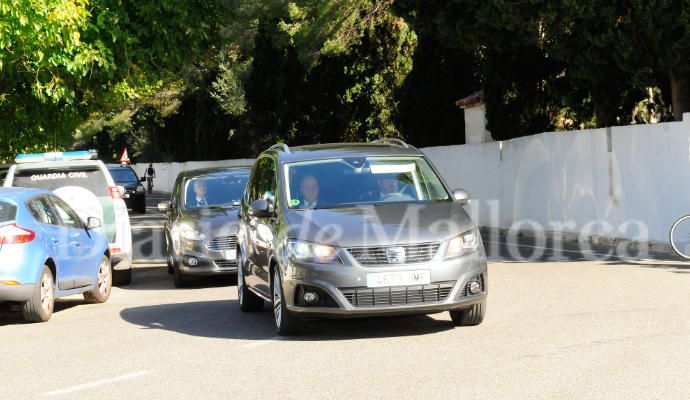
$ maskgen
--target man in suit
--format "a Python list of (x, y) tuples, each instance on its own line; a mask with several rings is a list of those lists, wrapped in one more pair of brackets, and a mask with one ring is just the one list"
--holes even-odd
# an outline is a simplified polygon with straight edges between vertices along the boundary
[(197, 180), (193, 182), (193, 189), (195, 194), (195, 198), (192, 205), (198, 207), (203, 207), (208, 206), (208, 202), (206, 197), (207, 193), (207, 187), (206, 183), (202, 180)]
[(302, 197), (302, 201), (301, 205), (303, 208), (312, 209), (317, 207), (319, 191), (319, 184), (316, 178), (312, 175), (307, 175), (302, 179), (300, 187), (300, 192)]

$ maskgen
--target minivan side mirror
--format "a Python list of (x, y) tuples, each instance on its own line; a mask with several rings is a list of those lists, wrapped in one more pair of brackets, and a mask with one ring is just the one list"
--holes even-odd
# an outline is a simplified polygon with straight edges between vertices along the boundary
[(158, 204), (158, 210), (165, 213), (170, 211), (172, 207), (172, 202), (170, 201), (163, 201)]
[(462, 189), (457, 189), (453, 190), (453, 195), (454, 201), (455, 201), (463, 205), (465, 205), (469, 203), (470, 199), (470, 195), (466, 190)]
[(273, 216), (273, 208), (267, 199), (258, 199), (251, 203), (249, 211), (250, 216), (260, 218), (264, 218)]
[(86, 228), (87, 230), (91, 230), (99, 228), (103, 225), (100, 219), (96, 217), (88, 217), (87, 222)]

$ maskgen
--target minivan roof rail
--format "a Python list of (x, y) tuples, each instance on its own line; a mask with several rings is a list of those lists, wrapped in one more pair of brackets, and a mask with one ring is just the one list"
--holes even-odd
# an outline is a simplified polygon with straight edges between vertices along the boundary
[(376, 140), (375, 140), (369, 143), (376, 144), (385, 144), (404, 147), (405, 148), (410, 148), (411, 146), (407, 144), (407, 143), (400, 139), (394, 138), (384, 138)]
[(286, 144), (282, 143), (277, 143), (271, 146), (270, 146), (268, 150), (274, 150), (272, 149), (281, 150), (287, 153), (291, 153), (290, 149)]

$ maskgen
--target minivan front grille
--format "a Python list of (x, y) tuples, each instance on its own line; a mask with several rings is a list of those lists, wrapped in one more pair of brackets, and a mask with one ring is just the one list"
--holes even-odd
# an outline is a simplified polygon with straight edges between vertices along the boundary
[(351, 305), (355, 307), (384, 307), (442, 302), (447, 299), (455, 284), (455, 281), (433, 283), (428, 285), (423, 285), (377, 288), (358, 287), (352, 288), (339, 288), (341, 292)]
[[(431, 260), (436, 254), (440, 246), (440, 243), (425, 243), (421, 244), (404, 245), (396, 246), (374, 247), (354, 247), (346, 249), (360, 264), (365, 265), (398, 264), (411, 264), (427, 262)], [(391, 256), (391, 250), (400, 252), (401, 248), (404, 252), (404, 260), (399, 257)]]
[(234, 260), (214, 260), (215, 263), (219, 268), (226, 269), (236, 270), (238, 266), (237, 262)]
[(208, 242), (207, 246), (209, 250), (219, 251), (222, 250), (235, 250), (236, 248), (237, 237), (234, 235), (230, 236), (226, 236), (218, 237), (214, 238)]

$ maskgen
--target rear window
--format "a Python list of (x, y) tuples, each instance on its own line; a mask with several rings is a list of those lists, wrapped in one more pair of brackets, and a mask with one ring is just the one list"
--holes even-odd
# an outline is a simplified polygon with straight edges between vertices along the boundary
[(68, 186), (76, 186), (84, 188), (92, 192), (97, 196), (109, 196), (108, 184), (104, 174), (97, 166), (77, 166), (66, 168), (28, 169), (17, 169), (11, 186), (53, 190)]
[(6, 222), (15, 220), (17, 207), (15, 205), (5, 201), (0, 200), (0, 222)]
[(109, 169), (110, 173), (112, 177), (115, 182), (137, 182), (138, 179), (134, 172), (129, 168), (123, 168), (115, 168)]

